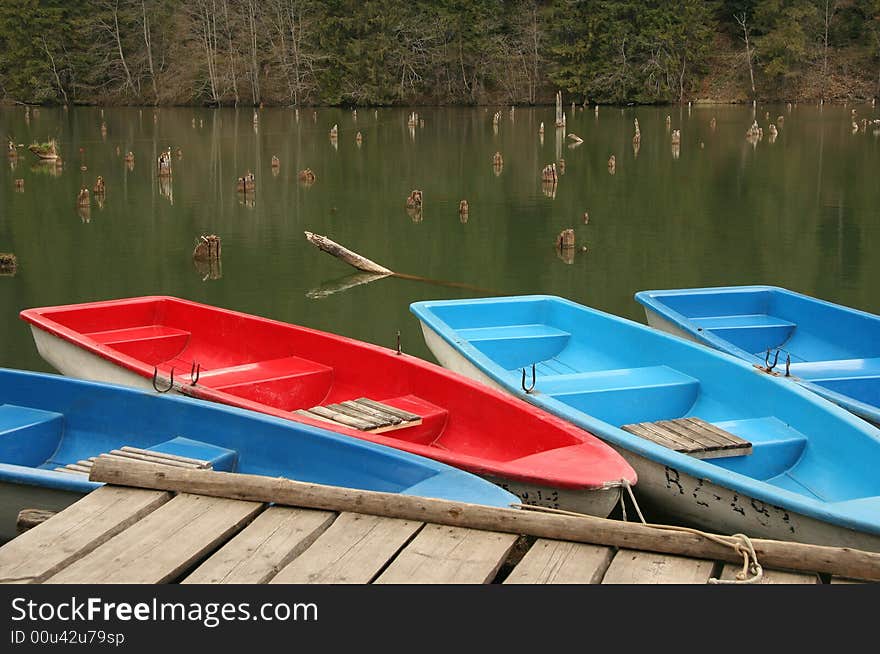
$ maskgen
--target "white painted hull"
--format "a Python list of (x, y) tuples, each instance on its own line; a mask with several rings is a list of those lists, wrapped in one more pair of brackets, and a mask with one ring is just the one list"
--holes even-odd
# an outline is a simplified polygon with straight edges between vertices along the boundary
[[(62, 374), (87, 380), (113, 383), (151, 390), (152, 381), (143, 377), (54, 335), (32, 326), (32, 332), (40, 355)], [(577, 491), (539, 486), (506, 479), (493, 478), (483, 475), (486, 479), (501, 486), (520, 497), (523, 503), (605, 517), (609, 515), (619, 501), (621, 488), (617, 487), (593, 490)]]
[[(871, 551), (880, 551), (880, 537), (840, 527), (780, 508), (704, 480), (699, 479), (610, 443), (635, 470), (638, 476), (638, 482), (634, 490), (643, 509), (649, 513), (653, 511), (670, 516), (685, 524), (716, 533), (727, 534), (742, 533), (751, 537), (854, 548)], [(502, 388), (466, 359), (427, 325), (421, 323), (426, 343), (440, 364), (450, 369), (497, 388)]]
[(136, 388), (152, 390), (152, 381), (100, 357), (72, 343), (31, 325), (31, 329), (37, 349), (42, 358), (62, 374), (80, 379), (117, 384)]

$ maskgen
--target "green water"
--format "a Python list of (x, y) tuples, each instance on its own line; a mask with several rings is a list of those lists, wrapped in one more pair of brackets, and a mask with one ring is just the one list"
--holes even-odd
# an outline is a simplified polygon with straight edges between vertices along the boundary
[[(502, 110), (497, 132), (492, 127), (494, 109), (419, 109), (424, 126), (408, 129), (406, 109), (308, 111), (264, 109), (255, 130), (251, 110), (160, 109), (110, 108), (41, 109), (26, 120), (24, 108), (0, 108), (0, 132), (24, 144), (56, 137), (65, 166), (56, 177), (23, 148), (14, 168), (4, 160), (0, 177), (0, 251), (17, 254), (18, 273), (0, 278), (0, 366), (46, 370), (18, 313), (23, 308), (149, 294), (170, 294), (321, 329), (392, 347), (399, 329), (404, 351), (430, 359), (409, 304), (415, 300), (472, 296), (477, 291), (388, 278), (326, 295), (328, 288), (349, 280), (352, 269), (307, 244), (304, 229), (323, 234), (397, 271), (465, 283), (502, 293), (551, 293), (644, 322), (643, 312), (631, 297), (640, 289), (759, 283), (774, 284), (880, 314), (880, 183), (880, 137), (871, 131), (852, 134), (849, 107), (757, 107), (765, 138), (753, 146), (744, 137), (753, 117), (751, 107), (688, 107), (568, 110), (567, 130), (585, 139), (577, 148), (556, 140), (553, 108)], [(212, 232), (222, 236), (222, 276), (214, 280), (195, 268), (191, 255), (196, 237)], [(85, 214), (75, 207), (80, 186), (92, 187), (98, 174), (106, 180), (106, 198)], [(569, 226), (575, 230), (579, 250), (570, 264), (556, 254), (555, 235)], [(553, 198), (543, 192), (539, 171), (560, 157), (566, 161)], [(156, 177), (155, 157), (168, 146), (174, 153), (170, 195)], [(258, 185), (251, 205), (236, 193), (236, 179), (251, 169)], [(404, 200), (413, 188), (424, 191), (424, 211), (418, 223), (405, 211)], [(765, 115), (785, 117), (777, 139), (771, 144)], [(680, 156), (673, 156), (666, 115), (681, 134)], [(297, 170), (309, 167), (318, 179), (309, 189), (297, 183)], [(641, 126), (641, 146), (636, 157), (631, 140), (636, 116)], [(868, 105), (857, 106), (858, 120), (880, 116)], [(462, 198), (470, 204), (466, 223), (457, 209)], [(336, 148), (327, 134), (334, 123), (340, 128)], [(503, 170), (492, 169), (495, 151), (503, 153)], [(122, 155), (130, 149), (136, 158), (128, 170)], [(272, 175), (271, 156), (282, 162), (278, 176)], [(616, 155), (615, 175), (608, 174), (609, 155)], [(25, 180), (23, 193), (13, 189), (17, 178)], [(542, 144), (537, 126), (547, 126)]]

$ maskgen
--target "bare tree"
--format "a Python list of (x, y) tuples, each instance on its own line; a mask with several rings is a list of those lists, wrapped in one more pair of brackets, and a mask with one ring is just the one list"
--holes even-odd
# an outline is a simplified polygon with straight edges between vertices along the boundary
[(240, 99), (237, 83), (236, 68), (236, 56), (237, 52), (233, 42), (233, 33), (229, 15), (229, 4), (228, 0), (222, 0), (223, 5), (225, 28), (227, 39), (227, 54), (229, 66), (229, 73), (231, 81), (234, 98), (234, 106), (238, 106)]
[(216, 0), (197, 0), (188, 6), (197, 34), (205, 53), (205, 61), (208, 73), (208, 84), (210, 92), (211, 101), (215, 104), (219, 105), (221, 101), (221, 94), (217, 69), (217, 55), (218, 47), (217, 43), (216, 10)]
[(747, 15), (744, 11), (742, 14), (735, 14), (734, 17), (736, 21), (743, 29), (743, 38), (746, 48), (746, 56), (750, 77), (752, 97), (754, 98), (756, 94), (755, 86), (753, 65), (754, 53), (750, 44), (750, 29), (748, 25), (748, 19)]
[(261, 101), (259, 79), (260, 72), (258, 54), (257, 25), (256, 7), (255, 0), (247, 0), (247, 14), (249, 30), (250, 58), (250, 73), (253, 103), (256, 107)]
[(152, 42), (149, 19), (147, 13), (145, 0), (141, 0), (142, 16), (143, 33), (145, 48), (145, 53), (154, 96), (154, 102), (157, 106), (159, 102), (159, 93), (157, 88), (157, 84), (152, 52)]
[(824, 29), (823, 38), (823, 75), (827, 77), (828, 73), (828, 61), (829, 37), (830, 27), (838, 7), (838, 0), (824, 0), (824, 6), (823, 25)]
[(45, 37), (41, 37), (42, 44), (50, 63), (51, 68), (59, 90), (62, 95), (65, 105), (69, 104), (68, 96), (60, 78), (54, 57), (49, 47)]
[(118, 54), (118, 60), (124, 73), (123, 88), (129, 88), (133, 94), (137, 94), (138, 90), (135, 85), (132, 75), (127, 62), (122, 42), (122, 36), (119, 23), (119, 0), (115, 0), (104, 4), (110, 15), (110, 22), (99, 16), (98, 22), (101, 27), (111, 36)]

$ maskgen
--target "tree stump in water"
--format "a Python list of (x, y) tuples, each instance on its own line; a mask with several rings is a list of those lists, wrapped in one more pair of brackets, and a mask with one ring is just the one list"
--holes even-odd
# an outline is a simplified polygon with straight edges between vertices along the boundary
[(192, 257), (198, 261), (206, 261), (219, 260), (221, 256), (221, 240), (219, 236), (213, 234), (209, 235), (202, 235), (197, 242)]
[(17, 269), (17, 258), (15, 254), (11, 253), (0, 253), (0, 274), (9, 276), (14, 275)]

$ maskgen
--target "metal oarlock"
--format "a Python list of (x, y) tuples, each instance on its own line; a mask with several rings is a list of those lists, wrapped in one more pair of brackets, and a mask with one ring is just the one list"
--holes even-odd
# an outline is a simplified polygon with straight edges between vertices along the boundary
[(171, 368), (170, 375), (170, 379), (169, 386), (164, 389), (160, 389), (157, 383), (158, 379), (158, 370), (156, 366), (154, 366), (154, 371), (152, 379), (152, 384), (154, 389), (159, 393), (166, 393), (172, 390), (174, 383), (174, 367)]
[(532, 381), (529, 387), (526, 386), (526, 370), (524, 367), (522, 370), (522, 375), (521, 384), (522, 388), (525, 393), (529, 394), (535, 389), (536, 383), (536, 364), (533, 363), (531, 367), (532, 375)]
[(195, 387), (200, 377), (200, 363), (193, 362), (190, 375), (190, 385)]

